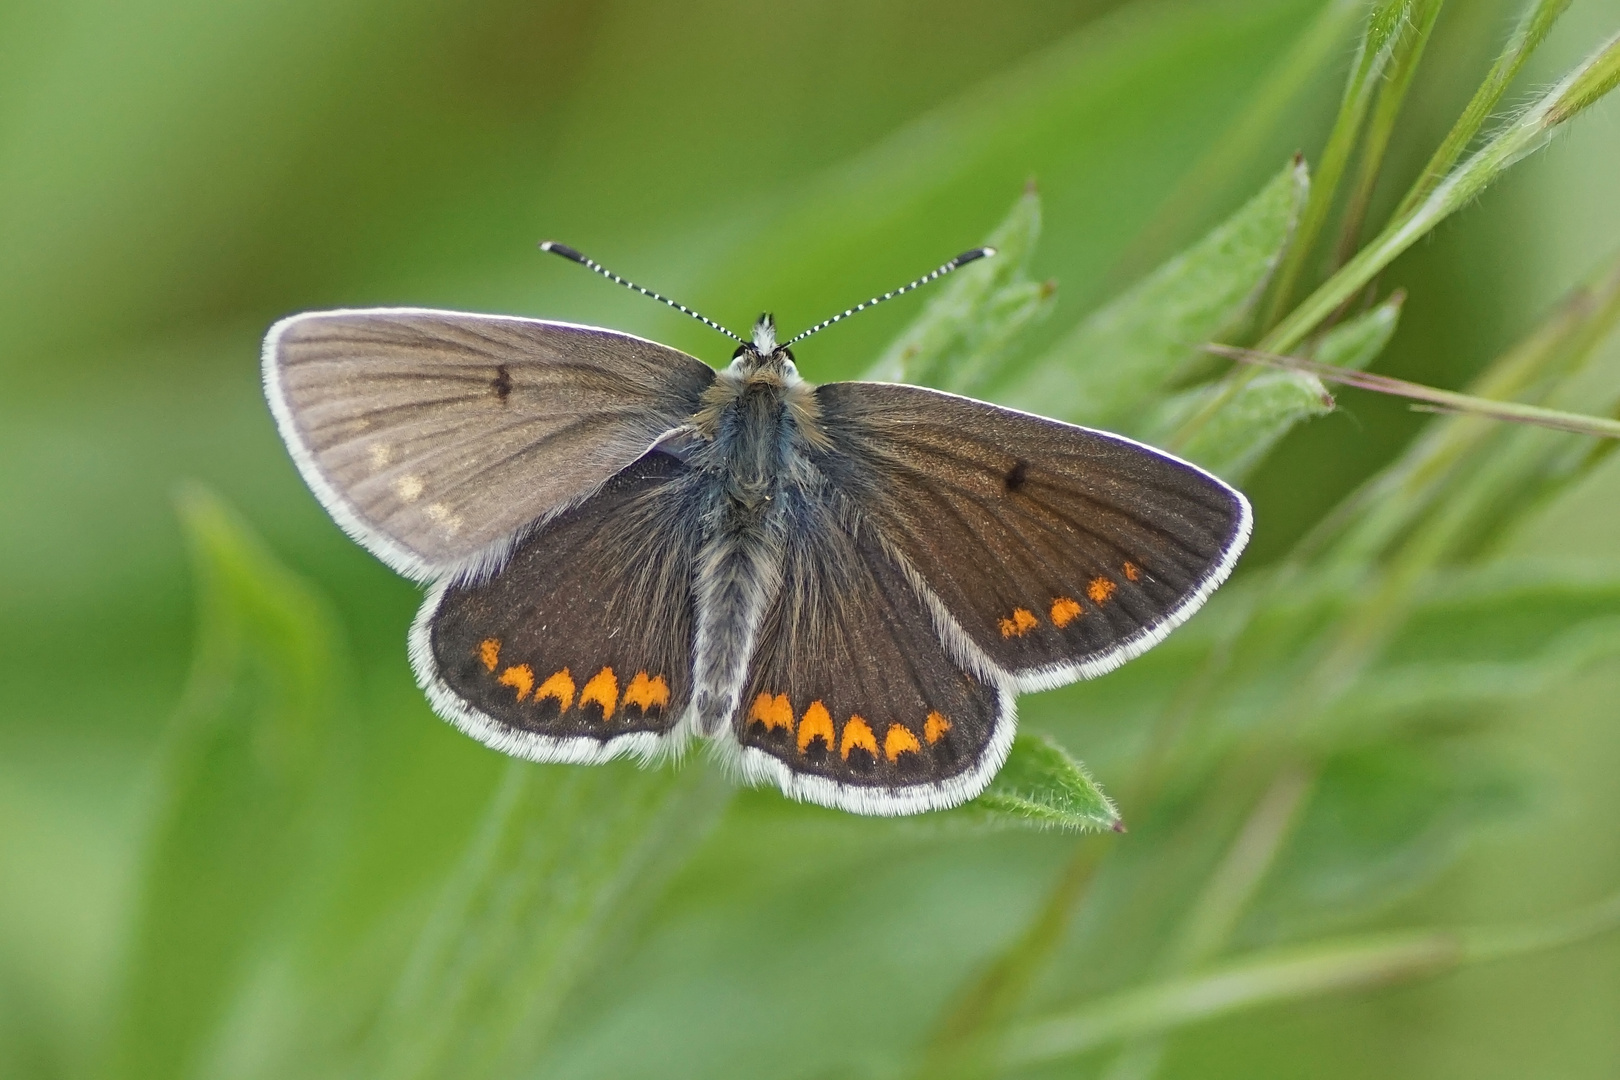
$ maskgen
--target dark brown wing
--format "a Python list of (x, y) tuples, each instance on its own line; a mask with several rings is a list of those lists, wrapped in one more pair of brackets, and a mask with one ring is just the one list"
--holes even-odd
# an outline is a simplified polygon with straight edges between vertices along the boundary
[(890, 384), (834, 383), (816, 389), (828, 446), (815, 458), (819, 470), (850, 499), (936, 599), (935, 614), (947, 640), (959, 634), (1023, 690), (1045, 688), (1100, 674), (1149, 648), (1193, 613), (1231, 570), (1250, 533), (1250, 506), (1240, 493), (1197, 467), (1130, 440), (931, 390)]
[(263, 368), (266, 393), (284, 439), (305, 479), (340, 525), (397, 571), (428, 580), (497, 560), (521, 527), (582, 497), (647, 451), (661, 435), (688, 420), (714, 375), (706, 365), (676, 350), (613, 331), (530, 319), (414, 309), (376, 309), (306, 313), (278, 322), (265, 340)]
[(692, 578), (700, 529), (686, 465), (655, 451), (619, 474), (581, 504), (558, 515), (521, 540), (509, 561), (486, 581), (444, 583), (427, 599), (412, 631), (411, 654), (418, 679), (438, 712), (480, 741), (513, 755), (540, 761), (594, 762), (629, 753), (645, 758), (656, 754), (682, 717), (691, 693), (693, 618)]
[(943, 646), (922, 598), (870, 528), (857, 526), (835, 492), (791, 490), (784, 492), (788, 529), (781, 589), (763, 619), (732, 730), (741, 749), (742, 770), (751, 780), (773, 780), (790, 796), (859, 813), (892, 815), (953, 806), (977, 795), (1005, 761), (1015, 724), (1011, 688), (964, 667)]

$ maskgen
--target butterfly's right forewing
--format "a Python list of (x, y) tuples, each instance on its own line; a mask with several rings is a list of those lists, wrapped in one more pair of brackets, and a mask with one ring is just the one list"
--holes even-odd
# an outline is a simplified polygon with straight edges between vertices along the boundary
[(326, 311), (294, 316), (275, 325), (266, 341), (263, 365), (266, 391), (283, 437), (308, 483), (345, 530), (400, 572), (424, 580), (497, 562), (523, 527), (580, 499), (639, 457), (662, 435), (688, 421), (713, 378), (712, 369), (684, 353), (631, 336), (606, 330), (530, 319), (414, 309)]

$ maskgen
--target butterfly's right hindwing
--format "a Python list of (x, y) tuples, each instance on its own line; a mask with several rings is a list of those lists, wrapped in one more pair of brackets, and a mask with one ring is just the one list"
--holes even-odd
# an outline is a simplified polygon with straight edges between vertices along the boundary
[(435, 709), (469, 734), (502, 751), (533, 760), (591, 762), (629, 753), (649, 758), (666, 745), (690, 702), (694, 619), (692, 581), (700, 529), (690, 470), (675, 458), (654, 451), (618, 475), (585, 502), (554, 517), (519, 543), (508, 562), (486, 580), (444, 583), (427, 601), (412, 633), (412, 661)]
[(684, 353), (618, 332), (530, 319), (414, 309), (375, 309), (307, 313), (280, 321), (266, 339), (263, 361), (264, 386), (281, 433), (307, 482), (344, 529), (400, 573), (425, 581), (500, 561), (510, 540), (531, 522), (578, 500), (645, 453), (662, 434), (687, 422), (713, 379), (712, 369)]

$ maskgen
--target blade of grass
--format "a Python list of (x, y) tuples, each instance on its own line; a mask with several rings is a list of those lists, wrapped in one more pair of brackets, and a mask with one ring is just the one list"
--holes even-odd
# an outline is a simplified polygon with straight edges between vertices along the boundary
[(547, 768), (514, 761), (462, 865), (455, 871), (422, 933), (369, 1047), (363, 1074), (391, 1078), (486, 1078), (532, 1074), (548, 1045), (553, 1021), (568, 995), (595, 966), (608, 940), (625, 940), (667, 880), (712, 825), (731, 796), (732, 786), (700, 761), (682, 768), (639, 771), (628, 765)]
[(1412, 211), (1447, 174), (1494, 111), (1502, 96), (1533, 51), (1537, 48), (1559, 16), (1568, 8), (1571, 0), (1531, 0), (1498, 58), (1454, 125), (1393, 213), (1392, 219), (1402, 218)]
[(1384, 375), (1339, 367), (1296, 356), (1287, 356), (1228, 346), (1213, 344), (1206, 347), (1210, 352), (1244, 362), (1282, 370), (1307, 372), (1323, 380), (1427, 403), (1440, 411), (1453, 414), (1479, 416), (1502, 421), (1534, 425), (1554, 430), (1606, 438), (1620, 438), (1620, 421), (1512, 402), (1493, 401), (1466, 394), (1443, 390)]
[(1536, 101), (1454, 171), (1405, 217), (1393, 221), (1348, 263), (1267, 334), (1258, 347), (1262, 352), (1287, 352), (1300, 342), (1312, 329), (1395, 258), (1451, 214), (1477, 197), (1508, 168), (1547, 144), (1560, 128), (1620, 83), (1620, 34), (1601, 45), (1591, 56)]
[(1360, 135), (1369, 108), (1402, 33), (1413, 0), (1381, 0), (1369, 14), (1337, 116), (1318, 163), (1311, 192), (1293, 242), (1277, 274), (1264, 324), (1273, 325), (1287, 308), (1338, 193), (1338, 189)]
[[(1278, 771), (1212, 873), (1164, 957), (1161, 970), (1166, 974), (1189, 970), (1208, 962), (1222, 951), (1297, 824), (1315, 781), (1315, 769), (1291, 763)], [(1166, 1046), (1163, 1036), (1127, 1043), (1105, 1076), (1112, 1078), (1136, 1077), (1145, 1080), (1157, 1072)]]
[(1368, 989), (1431, 977), (1468, 965), (1528, 955), (1585, 941), (1620, 927), (1620, 893), (1588, 908), (1543, 922), (1449, 931), (1422, 931), (1373, 935), (1261, 952), (1197, 975), (1184, 976), (1098, 998), (1074, 1010), (1019, 1024), (1006, 1040), (999, 1064), (1007, 1070), (1070, 1058), (1126, 1038), (1167, 1032), (1243, 1011), (1340, 992)]
[(341, 771), (334, 752), (347, 698), (346, 652), (335, 618), (322, 598), (286, 569), (221, 499), (193, 485), (176, 498), (198, 579), (199, 611), (194, 667), (165, 754), (158, 786), (159, 805), (144, 859), (139, 913), (107, 1073), (114, 1077), (208, 1075), (218, 1032), (248, 978), (251, 965), (272, 938), (287, 931), (310, 883), (320, 845), (336, 827), (335, 790)]
[[(1620, 38), (1619, 34), (1601, 46), (1554, 87), (1540, 97), (1455, 170), (1406, 216), (1392, 221), (1382, 232), (1262, 338), (1256, 347), (1261, 352), (1287, 353), (1301, 343), (1311, 332), (1401, 254), (1458, 209), (1472, 201), (1513, 164), (1546, 145), (1561, 127), (1620, 83)], [(1186, 442), (1255, 375), (1253, 369), (1234, 373), (1223, 392), (1184, 424), (1170, 444), (1173, 450)]]
[[(1334, 563), (1362, 565), (1376, 557), (1417, 517), (1435, 505), (1437, 491), (1473, 459), (1498, 426), (1481, 418), (1460, 417), (1431, 426), (1402, 456), (1345, 500), (1300, 543), (1298, 557), (1305, 558), (1327, 549)], [(1565, 298), (1545, 320), (1486, 369), (1469, 388), (1472, 396), (1495, 400), (1544, 396), (1553, 380), (1581, 367), (1620, 318), (1620, 261), (1620, 256)]]
[(1222, 334), (1247, 317), (1288, 242), (1310, 184), (1303, 163), (1295, 159), (1222, 224), (1121, 295), (1088, 316), (1031, 369), (996, 396), (997, 400), (1066, 420), (1128, 431), (1137, 429), (1148, 406), (1179, 368), (1197, 357), (1197, 344)]
[(1445, 0), (1416, 0), (1409, 12), (1409, 22), (1400, 35), (1385, 80), (1380, 88), (1363, 138), (1355, 176), (1350, 186), (1342, 216), (1334, 266), (1342, 265), (1357, 249), (1366, 215), (1401, 108)]
[(1203, 157), (1188, 171), (1122, 259), (1114, 277), (1131, 281), (1164, 257), (1214, 197), (1229, 191), (1239, 175), (1246, 171), (1288, 109), (1329, 64), (1365, 10), (1365, 0), (1330, 0), (1274, 66), (1236, 119), (1217, 137)]

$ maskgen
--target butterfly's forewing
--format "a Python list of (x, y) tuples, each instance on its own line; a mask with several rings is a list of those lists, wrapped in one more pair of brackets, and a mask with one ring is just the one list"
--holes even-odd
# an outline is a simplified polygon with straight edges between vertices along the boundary
[(899, 814), (954, 805), (978, 794), (1004, 761), (1014, 731), (1012, 692), (957, 663), (942, 644), (923, 601), (871, 528), (861, 528), (835, 491), (786, 491), (787, 538), (781, 589), (764, 616), (732, 730), (741, 748), (743, 771), (752, 779), (774, 781), (793, 797), (862, 813)]
[(486, 580), (445, 582), (429, 597), (412, 632), (412, 662), (436, 709), (471, 735), (504, 752), (539, 761), (600, 761), (626, 752), (648, 757), (677, 725), (691, 695), (693, 624), (692, 578), (698, 535), (697, 507), (687, 467), (671, 456), (654, 451), (630, 466), (580, 504), (558, 514), (519, 541), (509, 560)]
[(660, 436), (690, 418), (714, 373), (687, 354), (618, 332), (529, 319), (413, 309), (376, 309), (308, 313), (278, 322), (267, 338), (263, 363), (266, 391), (282, 434), (307, 482), (348, 532), (400, 572), (424, 580), (498, 561), (506, 545), (525, 525), (582, 497), (647, 451)]
[(816, 389), (828, 446), (815, 460), (820, 470), (857, 500), (865, 519), (925, 586), (941, 633), (964, 651), (986, 657), (1025, 690), (1046, 688), (1102, 673), (1147, 649), (1193, 612), (1229, 572), (1248, 537), (1252, 517), (1243, 495), (1196, 467), (1127, 439), (925, 389), (900, 385), (834, 383)]

